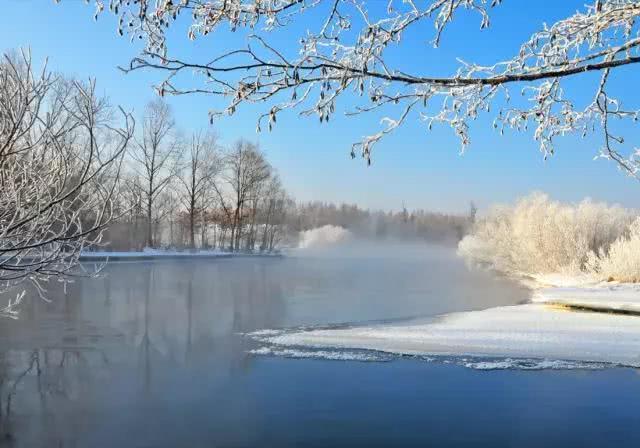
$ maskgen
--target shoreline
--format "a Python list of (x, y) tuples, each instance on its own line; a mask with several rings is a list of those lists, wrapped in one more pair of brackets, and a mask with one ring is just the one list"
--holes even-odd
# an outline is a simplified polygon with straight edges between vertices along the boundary
[(278, 253), (265, 253), (223, 252), (205, 251), (201, 252), (155, 251), (133, 251), (129, 252), (89, 252), (81, 254), (79, 258), (79, 262), (111, 262), (134, 261), (149, 261), (168, 260), (187, 259), (191, 260), (196, 259), (208, 259), (251, 258), (284, 258), (284, 254)]
[[(316, 328), (277, 332), (266, 336), (259, 333), (248, 335), (263, 346), (262, 351), (276, 355), (292, 350), (298, 351), (296, 357), (315, 356), (314, 351), (321, 350), (347, 351), (360, 350), (426, 357), (467, 357), (479, 359), (481, 369), (544, 369), (584, 368), (583, 363), (640, 368), (640, 358), (636, 350), (640, 337), (640, 284), (596, 281), (595, 279), (579, 276), (573, 277), (558, 275), (526, 276), (522, 284), (532, 291), (526, 303), (488, 308), (482, 310), (454, 312), (441, 315), (436, 319), (419, 319), (405, 324), (360, 325), (344, 328)], [(483, 365), (483, 358), (489, 358), (493, 361)]]

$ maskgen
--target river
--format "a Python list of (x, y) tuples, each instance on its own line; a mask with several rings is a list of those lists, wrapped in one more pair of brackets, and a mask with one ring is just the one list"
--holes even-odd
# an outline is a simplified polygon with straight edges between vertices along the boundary
[(535, 371), (509, 370), (477, 371), (451, 362), (402, 357), (372, 361), (252, 355), (261, 346), (245, 334), (264, 329), (360, 324), (401, 320), (519, 303), (527, 299), (530, 292), (509, 281), (468, 269), (450, 249), (435, 247), (406, 248), (394, 246), (381, 250), (351, 251), (313, 256), (110, 263), (98, 279), (79, 279), (65, 290), (59, 285), (50, 285), (47, 302), (30, 295), (17, 321), (0, 321), (0, 442), (4, 446), (35, 447), (156, 447), (419, 446), (637, 446), (640, 441), (640, 378), (634, 369)]

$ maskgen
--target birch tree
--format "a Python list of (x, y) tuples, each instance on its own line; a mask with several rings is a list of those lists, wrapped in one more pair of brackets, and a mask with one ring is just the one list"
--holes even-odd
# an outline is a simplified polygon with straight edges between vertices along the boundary
[[(145, 41), (145, 49), (124, 68), (128, 71), (151, 69), (167, 75), (156, 87), (159, 95), (200, 93), (226, 98), (226, 106), (210, 112), (211, 117), (231, 115), (249, 102), (265, 107), (258, 117), (258, 130), (275, 126), (278, 114), (290, 109), (328, 123), (344, 96), (353, 93), (357, 105), (343, 109), (348, 116), (384, 112), (380, 128), (352, 144), (351, 155), (361, 154), (369, 163), (374, 146), (412, 118), (423, 122), (426, 129), (439, 124), (450, 127), (460, 140), (462, 151), (471, 144), (470, 124), (484, 114), (501, 134), (506, 128), (526, 132), (530, 130), (545, 158), (555, 151), (557, 137), (568, 134), (601, 136), (600, 156), (612, 159), (627, 173), (638, 178), (640, 168), (639, 153), (628, 137), (637, 134), (638, 105), (613, 93), (612, 83), (619, 73), (640, 63), (639, 0), (590, 0), (575, 13), (542, 27), (522, 43), (518, 52), (511, 57), (486, 65), (462, 61), (450, 76), (435, 75), (427, 69), (410, 71), (399, 67), (388, 57), (390, 51), (403, 45), (406, 33), (418, 31), (436, 47), (446, 37), (449, 25), (465, 11), (477, 15), (480, 29), (488, 29), (493, 8), (517, 8), (517, 3), (496, 0), (186, 0), (110, 0), (109, 9), (118, 16), (118, 33)], [(171, 51), (178, 39), (217, 39), (225, 26), (246, 36), (246, 45), (205, 55), (202, 60), (182, 60)], [(306, 30), (299, 40), (275, 38), (278, 30)], [(573, 78), (591, 78), (590, 73), (597, 77), (588, 88), (571, 89)], [(105, 1), (96, 0), (96, 16), (104, 10)], [(194, 82), (181, 74), (197, 74)], [(616, 124), (627, 121), (631, 125), (625, 128)]]

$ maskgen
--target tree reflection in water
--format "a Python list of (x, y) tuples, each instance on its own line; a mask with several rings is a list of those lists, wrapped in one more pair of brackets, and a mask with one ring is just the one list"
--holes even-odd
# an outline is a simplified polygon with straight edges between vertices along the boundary
[[(331, 381), (331, 374), (348, 374), (355, 367), (256, 358), (246, 353), (258, 344), (242, 334), (260, 329), (364, 322), (429, 315), (515, 303), (524, 299), (528, 293), (486, 274), (469, 272), (452, 251), (436, 250), (410, 258), (405, 252), (383, 258), (368, 253), (358, 259), (353, 253), (343, 258), (190, 260), (109, 264), (102, 279), (80, 279), (65, 293), (51, 284), (49, 304), (37, 299), (26, 300), (20, 321), (0, 321), (0, 445), (21, 447), (204, 446), (255, 446), (296, 444), (300, 436), (324, 438), (323, 426), (315, 427), (315, 416), (346, 421), (336, 402), (376, 383), (358, 382), (358, 390), (343, 390)], [(333, 383), (329, 391), (317, 387), (323, 380)], [(369, 366), (367, 372), (383, 372)]]
[[(81, 279), (67, 288), (66, 294), (54, 284), (49, 292), (51, 303), (35, 300), (26, 301), (20, 320), (0, 322), (0, 445), (37, 446), (56, 441), (62, 446), (75, 446), (76, 439), (95, 425), (89, 413), (94, 409), (114, 406), (122, 402), (134, 407), (146, 402), (155, 403), (165, 394), (167, 384), (177, 377), (182, 381), (205, 368), (211, 377), (230, 377), (250, 367), (251, 358), (246, 355), (245, 345), (252, 343), (238, 333), (278, 325), (278, 317), (283, 315), (281, 282), (268, 274), (272, 260), (240, 260), (232, 262), (203, 262), (112, 263), (102, 279)], [(105, 397), (104, 392), (115, 387), (124, 393), (119, 397)], [(69, 414), (78, 417), (75, 421), (68, 421)]]

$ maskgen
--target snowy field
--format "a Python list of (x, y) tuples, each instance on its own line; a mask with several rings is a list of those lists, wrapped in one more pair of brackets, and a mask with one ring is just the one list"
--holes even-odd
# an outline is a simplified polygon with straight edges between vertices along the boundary
[[(640, 313), (640, 286), (631, 284), (612, 284), (604, 283), (585, 286), (541, 288), (533, 292), (531, 303), (493, 308), (480, 311), (454, 313), (427, 320), (418, 320), (404, 324), (367, 326), (331, 329), (314, 329), (303, 331), (261, 332), (250, 335), (267, 346), (253, 353), (298, 357), (321, 357), (326, 350), (346, 351), (363, 350), (387, 354), (419, 356), (429, 360), (433, 357), (443, 359), (456, 358), (459, 364), (478, 369), (503, 369), (507, 368), (538, 369), (602, 368), (608, 365), (640, 367), (640, 317), (631, 314)], [(340, 359), (339, 355), (332, 354), (330, 359)]]

